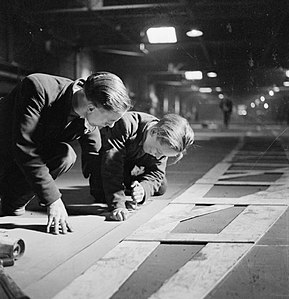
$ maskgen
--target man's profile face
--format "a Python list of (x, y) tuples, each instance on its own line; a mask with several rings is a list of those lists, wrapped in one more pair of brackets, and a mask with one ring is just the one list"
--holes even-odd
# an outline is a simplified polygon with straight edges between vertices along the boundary
[(153, 129), (149, 129), (145, 140), (143, 144), (143, 148), (144, 152), (153, 156), (159, 159), (162, 157), (174, 157), (178, 155), (179, 153), (175, 150), (170, 147), (169, 144), (163, 143), (160, 140), (157, 136)]
[(107, 126), (109, 127), (113, 127), (116, 121), (117, 121), (124, 116), (123, 115), (127, 112), (126, 111), (122, 112), (118, 112), (110, 111), (100, 107), (99, 108), (91, 104), (90, 104), (88, 108), (88, 113), (87, 111), (86, 118), (87, 120), (91, 126), (96, 126), (100, 128)]

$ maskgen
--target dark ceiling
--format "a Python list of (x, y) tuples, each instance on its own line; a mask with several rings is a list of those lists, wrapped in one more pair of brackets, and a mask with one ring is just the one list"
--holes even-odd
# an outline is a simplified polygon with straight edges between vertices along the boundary
[[(218, 74), (217, 79), (205, 78), (196, 84), (204, 86), (221, 86), (225, 93), (239, 95), (254, 94), (274, 85), (282, 86), (285, 79), (285, 71), (289, 66), (289, 36), (287, 32), (289, 27), (289, 1), (277, 0), (159, 0), (152, 1), (148, 0), (78, 0), (66, 1), (55, 0), (39, 1), (28, 0), (24, 1), (9, 1), (10, 5), (9, 9), (15, 14), (20, 15), (33, 25), (39, 26), (53, 38), (61, 40), (74, 47), (87, 47), (97, 52), (106, 53), (126, 57), (133, 57), (141, 64), (146, 65), (147, 71), (159, 78), (170, 83), (181, 81), (185, 70), (200, 70), (204, 72), (213, 71)], [(146, 38), (145, 31), (148, 27), (163, 25), (175, 26), (178, 40), (176, 44), (153, 45), (149, 44)], [(197, 38), (190, 38), (185, 35), (188, 29), (197, 28), (203, 30), (204, 36)]]

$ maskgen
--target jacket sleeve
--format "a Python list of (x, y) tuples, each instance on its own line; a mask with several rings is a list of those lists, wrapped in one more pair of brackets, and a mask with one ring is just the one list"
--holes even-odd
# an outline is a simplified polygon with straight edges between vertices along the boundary
[(144, 173), (139, 176), (138, 179), (140, 183), (144, 189), (145, 193), (144, 197), (143, 202), (145, 201), (155, 194), (159, 189), (162, 183), (165, 178), (165, 172), (167, 161), (167, 157), (163, 157), (157, 160), (154, 156), (146, 155), (142, 158), (141, 165), (144, 165)]
[(81, 148), (81, 162), (82, 172), (85, 178), (87, 178), (91, 175), (94, 175), (98, 170), (95, 168), (99, 167), (97, 162), (99, 159), (99, 151), (101, 147), (101, 136), (98, 128), (97, 127), (94, 131), (88, 134), (83, 135), (79, 140), (78, 138)]
[(125, 188), (124, 183), (124, 162), (126, 154), (126, 143), (129, 138), (131, 134), (131, 128), (127, 126), (124, 120), (120, 120), (120, 121), (116, 123), (112, 131), (111, 129), (103, 130), (103, 146), (101, 151), (102, 161), (101, 169), (102, 177), (102, 181), (106, 202), (107, 200), (108, 205), (111, 210), (118, 208), (125, 208), (125, 201), (126, 201), (124, 192)]
[(82, 136), (78, 140), (80, 144), (82, 151), (82, 155), (88, 156), (91, 155), (97, 155), (101, 147), (101, 138), (100, 133), (98, 128), (96, 128), (93, 132), (86, 134)]
[(45, 205), (50, 204), (60, 198), (61, 194), (54, 180), (50, 174), (48, 168), (41, 157), (40, 152), (40, 144), (37, 144), (34, 138), (37, 130), (41, 127), (40, 120), (41, 114), (46, 105), (45, 100), (45, 92), (40, 84), (33, 82), (28, 78), (23, 80), (22, 85), (17, 95), (14, 113), (13, 129), (12, 141), (13, 139), (13, 149), (15, 156), (16, 162), (24, 174), (27, 180), (36, 194), (37, 194), (41, 203)]

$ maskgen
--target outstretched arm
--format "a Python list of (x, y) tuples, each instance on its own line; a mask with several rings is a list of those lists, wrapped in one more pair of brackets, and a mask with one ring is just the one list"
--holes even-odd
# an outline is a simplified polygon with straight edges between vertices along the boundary
[(41, 157), (41, 135), (43, 135), (41, 117), (47, 105), (47, 101), (41, 82), (27, 78), (23, 80), (22, 85), (18, 93), (18, 100), (16, 104), (14, 114), (13, 137), (14, 151), (16, 162), (23, 172), (27, 180), (43, 205), (47, 206), (48, 220), (47, 229), (49, 231), (53, 222), (55, 233), (59, 233), (59, 222), (62, 228), (63, 234), (70, 228), (67, 221), (67, 214), (64, 206), (61, 200), (61, 194), (46, 164)]

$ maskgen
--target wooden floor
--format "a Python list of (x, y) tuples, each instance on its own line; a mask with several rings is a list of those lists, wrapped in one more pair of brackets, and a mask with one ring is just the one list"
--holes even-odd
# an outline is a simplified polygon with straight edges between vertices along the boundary
[(25, 215), (20, 217), (0, 217), (0, 233), (24, 240), (26, 245), (25, 254), (11, 267), (6, 267), (5, 271), (31, 299), (55, 298), (120, 298), (124, 299), (157, 298), (219, 298), (289, 298), (289, 163), (289, 133), (285, 127), (233, 127), (227, 131), (215, 130), (196, 130), (196, 144), (179, 164), (168, 168), (169, 190), (165, 196), (156, 198), (132, 214), (126, 222), (106, 221), (107, 212), (104, 205), (94, 204), (88, 192), (87, 181), (81, 177), (79, 161), (72, 170), (58, 181), (75, 232), (64, 236), (45, 234), (46, 214), (34, 201), (30, 204)]

